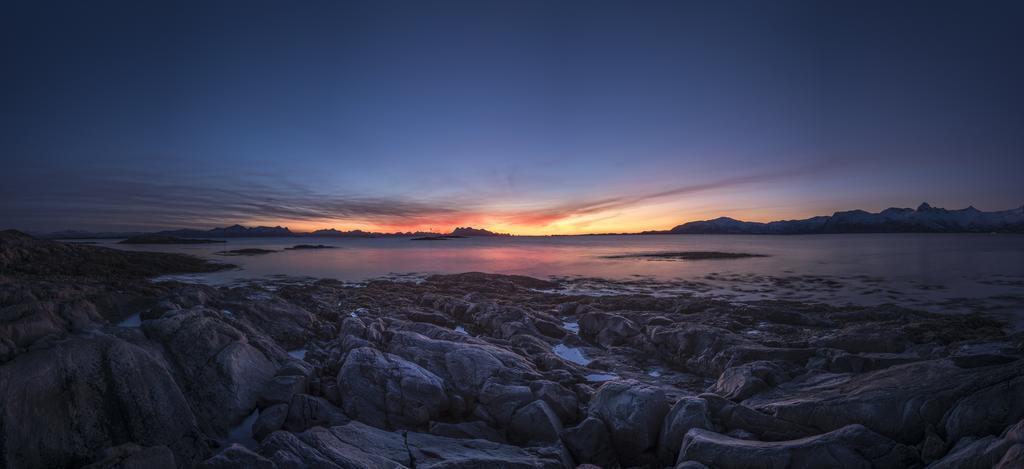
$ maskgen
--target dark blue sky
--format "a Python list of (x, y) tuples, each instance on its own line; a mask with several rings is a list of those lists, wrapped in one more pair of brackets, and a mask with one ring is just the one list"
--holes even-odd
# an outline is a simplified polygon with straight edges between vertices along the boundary
[(1024, 2), (484, 2), (23, 2), (6, 6), (0, 20), (3, 49), (0, 224), (29, 230), (160, 228), (248, 223), (284, 224), (301, 229), (318, 227), (400, 229), (476, 224), (519, 233), (614, 231), (665, 228), (683, 221), (721, 215), (760, 220), (827, 214), (839, 209), (914, 206), (924, 200), (940, 206), (1003, 209), (1024, 204)]

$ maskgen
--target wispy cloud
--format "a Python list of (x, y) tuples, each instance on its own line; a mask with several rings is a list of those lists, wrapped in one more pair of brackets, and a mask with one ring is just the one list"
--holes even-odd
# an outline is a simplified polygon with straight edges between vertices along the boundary
[(5, 201), (0, 204), (0, 216), (10, 222), (19, 220), (48, 229), (80, 228), (97, 229), (151, 229), (218, 226), (229, 223), (265, 222), (306, 226), (314, 225), (339, 227), (368, 226), (390, 229), (405, 229), (431, 226), (442, 229), (455, 225), (496, 223), (506, 226), (537, 228), (568, 220), (578, 229), (616, 216), (627, 209), (655, 201), (778, 181), (805, 173), (811, 169), (746, 175), (637, 193), (550, 203), (535, 200), (530, 208), (502, 209), (502, 200), (490, 200), (469, 194), (441, 199), (405, 196), (375, 196), (316, 190), (301, 184), (264, 177), (248, 177), (190, 178), (191, 183), (179, 182), (173, 175), (132, 173), (84, 177), (72, 174), (48, 174), (50, 184), (43, 186), (26, 181), (0, 190)]

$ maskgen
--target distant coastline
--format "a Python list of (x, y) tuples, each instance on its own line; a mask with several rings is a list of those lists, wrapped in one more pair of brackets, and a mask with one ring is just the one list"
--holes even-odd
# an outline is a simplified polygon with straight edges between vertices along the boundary
[(37, 237), (49, 239), (115, 239), (145, 236), (157, 236), (190, 239), (283, 237), (322, 238), (382, 238), (395, 237), (419, 239), (437, 239), (485, 237), (546, 236), (556, 237), (573, 236), (649, 235), (680, 234), (736, 234), (765, 235), (892, 233), (1024, 233), (1024, 206), (1008, 210), (985, 212), (972, 207), (954, 210), (933, 207), (923, 202), (918, 208), (889, 208), (877, 213), (860, 210), (840, 211), (828, 216), (817, 216), (805, 219), (758, 222), (744, 221), (726, 217), (684, 223), (667, 230), (651, 230), (639, 232), (535, 235), (515, 235), (468, 227), (459, 227), (447, 233), (430, 231), (400, 232), (387, 233), (358, 230), (343, 231), (332, 228), (307, 232), (294, 232), (283, 226), (264, 226), (248, 227), (237, 225), (206, 230), (186, 229), (159, 231), (150, 233), (138, 232), (93, 232), (78, 230), (69, 230), (47, 233), (32, 233)]

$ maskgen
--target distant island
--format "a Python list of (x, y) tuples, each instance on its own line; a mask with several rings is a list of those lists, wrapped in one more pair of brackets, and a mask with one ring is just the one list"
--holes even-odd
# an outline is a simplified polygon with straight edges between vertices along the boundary
[(685, 223), (664, 231), (647, 231), (642, 234), (827, 234), (850, 233), (985, 233), (989, 232), (1010, 233), (1024, 233), (1024, 207), (1002, 211), (985, 212), (972, 207), (956, 210), (933, 207), (923, 202), (917, 209), (905, 208), (889, 208), (878, 213), (857, 210), (837, 212), (830, 216), (818, 216), (806, 219), (775, 221), (766, 223), (742, 221), (727, 217)]
[(77, 230), (67, 230), (44, 234), (35, 234), (39, 237), (49, 239), (111, 239), (126, 238), (123, 244), (194, 244), (206, 242), (224, 242), (205, 238), (246, 238), (291, 237), (356, 238), (368, 238), (391, 237), (451, 239), (474, 237), (508, 237), (513, 235), (505, 233), (497, 233), (484, 229), (469, 227), (459, 227), (448, 233), (426, 232), (421, 231), (411, 232), (372, 232), (360, 230), (342, 231), (333, 228), (318, 230), (306, 233), (291, 231), (288, 227), (274, 226), (265, 226), (247, 227), (237, 224), (231, 226), (206, 230), (196, 229), (187, 229), (169, 230), (150, 233), (128, 232), (92, 232)]
[[(726, 217), (684, 223), (667, 230), (656, 230), (628, 233), (599, 233), (557, 236), (638, 235), (671, 234), (830, 234), (853, 233), (1024, 233), (1024, 206), (1008, 210), (985, 212), (972, 207), (955, 210), (933, 207), (926, 202), (915, 208), (889, 208), (877, 213), (861, 210), (839, 211), (830, 216), (817, 216), (805, 219), (758, 222), (744, 221)], [(396, 237), (420, 240), (444, 240), (473, 237), (512, 237), (507, 233), (497, 233), (483, 228), (457, 227), (449, 233), (425, 231), (387, 233), (358, 230), (343, 231), (331, 228), (307, 232), (295, 232), (283, 226), (264, 226), (248, 227), (237, 225), (206, 230), (194, 229), (180, 229), (150, 233), (128, 232), (93, 232), (70, 230), (48, 233), (34, 233), (37, 237), (49, 239), (107, 239), (130, 238), (125, 244), (174, 244), (189, 243), (189, 239), (201, 239), (208, 243), (213, 238), (301, 237), (312, 238), (367, 238)]]
[(119, 244), (139, 244), (143, 245), (160, 244), (201, 244), (224, 243), (224, 240), (216, 240), (196, 238), (185, 238), (159, 234), (142, 234), (127, 238), (119, 242)]

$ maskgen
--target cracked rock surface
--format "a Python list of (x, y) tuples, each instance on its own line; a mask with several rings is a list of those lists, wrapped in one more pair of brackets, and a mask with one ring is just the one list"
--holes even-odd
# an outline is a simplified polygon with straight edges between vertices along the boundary
[(222, 287), (149, 280), (154, 275), (223, 268), (189, 256), (139, 253), (37, 240), (17, 232), (0, 232), (0, 468), (66, 467), (341, 468), (613, 468), (1022, 467), (1024, 447), (1024, 337), (993, 318), (977, 314), (934, 314), (892, 306), (846, 307), (777, 301), (738, 303), (698, 296), (631, 294), (592, 296), (562, 294), (556, 281), (477, 273), (432, 276), (420, 282), (381, 280), (355, 285), (330, 280)]

